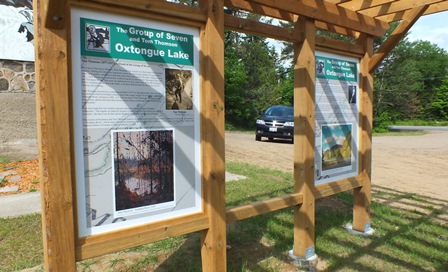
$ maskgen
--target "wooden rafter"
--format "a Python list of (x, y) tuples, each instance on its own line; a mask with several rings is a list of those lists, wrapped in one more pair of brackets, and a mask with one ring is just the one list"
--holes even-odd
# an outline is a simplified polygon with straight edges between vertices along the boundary
[[(290, 22), (294, 22), (297, 15), (315, 19), (316, 28), (351, 37), (358, 37), (360, 33), (364, 33), (376, 36), (382, 36), (388, 27), (388, 23), (399, 21), (409, 17), (411, 9), (425, 5), (429, 6), (421, 16), (442, 12), (448, 10), (448, 0), (442, 0), (318, 0), (224, 0), (225, 6), (242, 10)], [(77, 0), (81, 2), (90, 2), (128, 8), (155, 13), (176, 15), (177, 17), (201, 22), (205, 21), (204, 11), (199, 8), (182, 5), (164, 0), (129, 0), (125, 1), (113, 0)], [(45, 27), (59, 29), (66, 23), (66, 14), (67, 0), (47, 0), (45, 8)]]
[[(224, 20), (225, 27), (230, 30), (272, 38), (278, 40), (290, 42), (300, 42), (304, 39), (302, 33), (291, 29), (280, 27), (258, 22), (229, 15), (225, 15)], [(337, 50), (350, 54), (359, 55), (363, 55), (363, 47), (353, 44), (349, 44), (345, 42), (322, 37), (316, 37), (316, 47), (319, 49), (324, 49), (328, 51)]]
[(258, 22), (251, 20), (240, 18), (229, 15), (225, 15), (224, 19), (224, 23), (226, 28), (234, 31), (247, 33), (285, 41), (294, 42), (298, 42), (302, 40), (302, 37), (293, 32), (293, 30), (291, 29), (280, 27)]
[(422, 14), (428, 9), (428, 4), (423, 6), (417, 7), (411, 10), (403, 20), (393, 32), (387, 40), (381, 46), (378, 51), (371, 59), (369, 65), (369, 71), (373, 71), (391, 51), (399, 42), (405, 35)]
[[(297, 15), (283, 10), (280, 10), (274, 7), (265, 6), (255, 3), (247, 1), (235, 0), (225, 0), (225, 5), (228, 7), (239, 9), (251, 12), (257, 14), (274, 18), (290, 22), (294, 22)], [(348, 29), (330, 24), (319, 21), (315, 22), (317, 28), (324, 30), (347, 36), (356, 37), (359, 33)]]
[[(402, 20), (402, 19), (407, 17), (410, 12), (410, 10), (406, 10), (408, 11), (402, 11), (378, 17), (378, 19), (385, 21), (389, 23)], [(446, 11), (448, 10), (448, 1), (443, 1), (445, 2), (439, 2), (435, 4), (430, 5), (426, 11), (421, 15), (423, 16), (433, 14), (441, 12)]]
[(350, 2), (350, 0), (327, 0), (327, 2), (335, 4), (338, 4), (346, 2)]
[(360, 11), (363, 14), (368, 15), (366, 16), (376, 17), (408, 10), (417, 7), (424, 5), (429, 5), (437, 3), (442, 2), (442, 0), (414, 0), (412, 1), (397, 1), (367, 9)]
[(339, 5), (339, 6), (350, 9), (355, 11), (359, 11), (361, 10), (370, 8), (386, 4), (396, 1), (397, 0), (368, 0), (370, 1), (362, 0), (353, 0), (351, 1), (347, 1), (340, 4)]
[(341, 7), (323, 0), (310, 1), (282, 0), (252, 0), (251, 2), (259, 3), (264, 6), (268, 6), (317, 20), (323, 22), (331, 24), (376, 36), (382, 36), (388, 28), (388, 24), (365, 15), (356, 12), (352, 10)]

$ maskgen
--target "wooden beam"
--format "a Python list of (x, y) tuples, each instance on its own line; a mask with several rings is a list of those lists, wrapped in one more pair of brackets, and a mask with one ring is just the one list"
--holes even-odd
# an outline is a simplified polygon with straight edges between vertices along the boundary
[(272, 7), (317, 20), (323, 22), (354, 30), (376, 36), (382, 36), (389, 27), (387, 23), (377, 20), (372, 17), (367, 16), (322, 0), (309, 1), (283, 0), (250, 0), (263, 5)]
[(338, 34), (351, 37), (359, 37), (360, 33), (356, 31), (354, 31), (350, 29), (345, 28), (335, 25), (322, 22), (318, 21), (315, 21), (316, 28), (323, 30), (324, 30)]
[(201, 241), (202, 271), (226, 271), (226, 208), (225, 185), (225, 164), (224, 125), (225, 121), (224, 100), (224, 12), (223, 0), (202, 0), (199, 5), (206, 11), (207, 19), (205, 26), (201, 31), (201, 74), (200, 106), (201, 118), (201, 132), (203, 201), (204, 211), (209, 218), (209, 228), (201, 233)]
[(358, 187), (354, 189), (353, 225), (353, 230), (361, 232), (365, 232), (370, 230), (370, 225), (371, 221), (370, 217), (371, 195), (371, 168), (372, 146), (373, 107), (373, 77), (369, 69), (370, 58), (373, 54), (373, 37), (362, 34), (364, 35), (359, 38), (365, 47), (365, 54), (360, 63), (360, 107), (359, 126), (361, 130), (359, 144), (359, 173), (364, 176), (362, 187)]
[(130, 229), (126, 229), (93, 236), (85, 237), (78, 240), (76, 248), (76, 258), (78, 261), (96, 257), (137, 246), (151, 243), (157, 241), (190, 233), (202, 230), (208, 228), (208, 218), (203, 214), (196, 214), (144, 225)]
[(444, 1), (442, 0), (414, 0), (412, 1), (397, 1), (371, 8), (360, 11), (360, 13), (364, 14), (368, 16), (375, 17), (386, 15), (408, 10), (422, 6), (428, 5)]
[[(253, 13), (270, 17), (290, 22), (294, 22), (297, 15), (284, 10), (280, 10), (276, 8), (262, 5), (246, 0), (225, 0), (225, 5), (228, 7), (244, 10)], [(330, 24), (324, 22), (316, 21), (316, 27), (320, 29), (325, 30), (339, 34), (354, 37), (358, 37), (358, 32), (353, 31), (348, 29)]]
[(336, 51), (343, 52), (346, 54), (352, 55), (361, 56), (364, 54), (364, 50), (361, 46), (354, 44), (350, 44), (346, 42), (322, 37), (316, 37), (316, 46), (319, 50), (330, 51)]
[(35, 69), (37, 81), (36, 96), (37, 127), (38, 135), (42, 217), (42, 228), (45, 271), (76, 271), (75, 248), (74, 201), (73, 197), (72, 182), (71, 133), (70, 99), (68, 74), (67, 29), (50, 29), (46, 27), (46, 21), (47, 7), (56, 1), (36, 0), (33, 3), (35, 26)]
[(303, 199), (302, 195), (298, 193), (277, 197), (262, 201), (260, 201), (227, 209), (227, 213), (226, 218), (227, 223), (235, 222), (256, 216), (275, 211), (287, 208), (293, 206), (302, 204)]
[(291, 42), (298, 42), (302, 40), (302, 37), (298, 35), (294, 35), (293, 29), (289, 29), (268, 24), (258, 22), (229, 15), (225, 15), (224, 20), (225, 25), (226, 29), (227, 29), (239, 32), (262, 36), (278, 40), (286, 41)]
[(204, 12), (199, 8), (163, 1), (134, 0), (119, 1), (115, 0), (90, 0), (89, 2), (99, 3), (103, 4), (116, 6), (134, 10), (145, 11), (145, 12), (149, 11), (171, 17), (181, 18), (201, 22), (205, 22), (206, 18)]
[(444, 2), (439, 2), (435, 4), (430, 5), (428, 9), (427, 9), (423, 15), (427, 15), (441, 12), (446, 11), (448, 10), (448, 1), (442, 1)]
[(50, 0), (46, 1), (43, 1), (44, 5), (42, 7), (42, 13), (44, 19), (45, 17), (45, 26), (46, 28), (57, 29), (62, 29), (67, 20), (66, 14), (67, 0)]
[(290, 12), (284, 10), (280, 10), (274, 7), (265, 6), (257, 3), (252, 2), (249, 0), (224, 0), (225, 6), (237, 9), (245, 10), (246, 11), (257, 14), (271, 17), (290, 22), (293, 22), (296, 15)]
[(364, 179), (368, 178), (365, 174), (361, 174), (356, 177), (350, 178), (345, 179), (329, 183), (323, 184), (316, 186), (315, 191), (314, 189), (315, 198), (318, 199), (326, 197), (342, 192), (352, 190), (359, 187), (363, 186), (364, 180)]
[[(390, 23), (391, 22), (399, 21), (407, 17), (411, 10), (405, 10), (407, 11), (402, 11), (382, 16), (376, 17), (379, 19)], [(435, 4), (430, 5), (428, 9), (421, 15), (424, 16), (441, 12), (446, 11), (448, 10), (448, 1), (443, 1), (445, 2), (439, 2)]]
[(303, 204), (299, 206), (294, 206), (294, 243), (293, 254), (298, 257), (307, 259), (311, 250), (314, 256), (315, 214), (314, 176), (315, 112), (315, 25), (313, 20), (300, 16), (298, 21), (295, 25), (295, 30), (303, 32), (304, 38), (303, 43), (296, 43), (294, 49), (294, 59), (295, 63), (294, 68), (294, 192), (299, 193), (303, 195)]
[(390, 3), (395, 1), (397, 0), (351, 0), (353, 1), (349, 1), (339, 4), (339, 6), (359, 12), (361, 10), (370, 8)]
[[(258, 22), (229, 15), (225, 15), (225, 24), (226, 28), (234, 31), (267, 37), (288, 42), (300, 42), (304, 39), (301, 33), (295, 32), (291, 29), (284, 28)], [(316, 47), (322, 50), (344, 52), (351, 55), (362, 56), (364, 53), (364, 48), (355, 44), (350, 44), (345, 42), (322, 37), (316, 37)]]
[(338, 4), (343, 3), (351, 0), (325, 0), (328, 2), (334, 4)]
[(379, 66), (384, 59), (393, 49), (400, 41), (414, 24), (427, 9), (429, 5), (425, 5), (412, 9), (397, 27), (384, 43), (380, 47), (377, 52), (370, 60), (369, 67), (369, 71), (372, 72)]

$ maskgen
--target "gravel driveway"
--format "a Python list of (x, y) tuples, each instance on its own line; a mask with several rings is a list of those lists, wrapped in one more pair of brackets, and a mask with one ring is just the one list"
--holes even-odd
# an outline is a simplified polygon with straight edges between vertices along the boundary
[[(448, 201), (448, 132), (429, 132), (428, 134), (416, 136), (379, 136), (373, 137), (372, 180), (372, 186), (389, 188), (401, 192), (415, 193), (443, 200)], [(289, 171), (293, 171), (293, 145), (286, 141), (280, 141), (269, 142), (264, 140), (260, 142), (255, 141), (254, 134), (246, 133), (226, 132), (225, 138), (226, 142), (226, 161), (230, 162), (237, 161), (244, 162), (265, 167)]]

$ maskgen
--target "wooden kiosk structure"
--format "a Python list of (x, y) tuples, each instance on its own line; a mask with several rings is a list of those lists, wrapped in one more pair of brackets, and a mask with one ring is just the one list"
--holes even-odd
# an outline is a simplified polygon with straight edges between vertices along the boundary
[[(36, 44), (36, 72), (38, 79), (37, 101), (40, 171), (42, 194), (42, 216), (45, 262), (45, 271), (75, 271), (77, 261), (184, 234), (202, 231), (202, 265), (204, 271), (226, 271), (226, 224), (276, 210), (293, 207), (295, 215), (294, 237), (292, 255), (305, 260), (314, 257), (315, 200), (348, 190), (354, 190), (353, 229), (364, 233), (370, 226), (370, 210), (371, 144), (373, 85), (372, 72), (399, 41), (420, 16), (448, 10), (448, 1), (432, 0), (409, 1), (405, 0), (342, 1), (334, 0), (197, 0), (192, 6), (161, 0), (34, 0)], [(79, 128), (74, 121), (79, 113), (73, 103), (78, 90), (74, 87), (78, 78), (72, 76), (77, 68), (72, 65), (75, 60), (73, 33), (77, 31), (71, 20), (73, 9), (108, 14), (185, 26), (196, 30), (198, 42), (198, 87), (200, 99), (197, 110), (200, 121), (199, 129), (201, 202), (199, 211), (161, 220), (149, 220), (131, 227), (121, 228), (90, 235), (80, 235), (78, 198), (85, 197), (77, 195), (79, 174), (75, 154), (78, 147), (76, 139)], [(224, 107), (224, 53), (223, 34), (225, 28), (291, 42), (295, 45), (294, 100), (295, 111), (294, 152), (294, 194), (236, 207), (226, 208), (225, 191)], [(358, 173), (354, 176), (315, 186), (314, 170), (315, 152), (315, 88), (316, 80), (315, 49), (349, 56), (359, 60), (359, 122)], [(285, 29), (224, 14), (225, 7), (237, 9), (295, 23), (293, 29)], [(373, 36), (383, 36), (391, 22), (402, 21), (375, 55), (373, 51)], [(356, 43), (351, 44), (315, 36), (317, 28), (355, 38)]]

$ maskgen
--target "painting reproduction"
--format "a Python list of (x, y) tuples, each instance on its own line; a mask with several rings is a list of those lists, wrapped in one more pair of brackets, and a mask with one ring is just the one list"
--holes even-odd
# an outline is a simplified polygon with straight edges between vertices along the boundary
[(162, 204), (174, 201), (174, 163), (173, 130), (143, 130), (141, 131), (112, 131), (114, 159), (115, 204), (115, 211), (121, 211), (145, 207), (149, 207), (155, 209)]
[(351, 165), (352, 143), (352, 124), (338, 124), (336, 125), (322, 125), (322, 171), (343, 167)]

